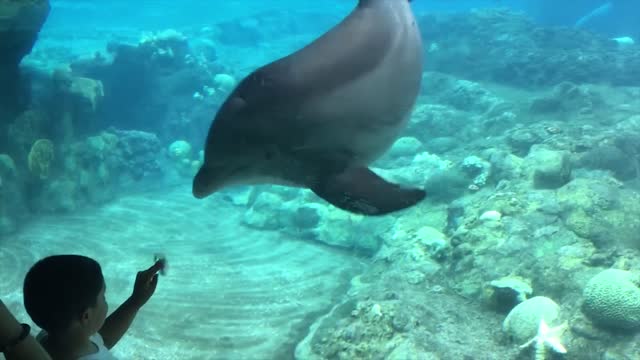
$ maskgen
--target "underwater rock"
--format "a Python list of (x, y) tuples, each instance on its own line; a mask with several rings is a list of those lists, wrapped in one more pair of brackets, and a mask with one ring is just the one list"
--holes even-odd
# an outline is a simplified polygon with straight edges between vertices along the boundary
[(426, 226), (419, 229), (415, 233), (415, 237), (420, 245), (421, 245), (428, 256), (437, 261), (443, 261), (450, 255), (451, 247), (449, 240), (446, 235), (434, 228), (429, 226)]
[(473, 178), (472, 184), (480, 188), (485, 186), (491, 174), (491, 164), (477, 156), (472, 155), (464, 158), (460, 168), (469, 176)]
[(96, 114), (104, 96), (104, 89), (101, 81), (85, 77), (74, 76), (69, 69), (58, 69), (53, 72), (52, 112), (54, 115), (54, 119), (57, 139), (66, 142), (71, 141), (74, 137), (93, 133), (99, 130), (98, 118)]
[(143, 131), (133, 130), (113, 130), (114, 134), (118, 137), (118, 151), (121, 162), (121, 169), (134, 180), (140, 180), (148, 176), (158, 175), (162, 173), (159, 154), (162, 154), (162, 149), (160, 141), (156, 134)]
[(361, 253), (370, 255), (379, 249), (382, 241), (381, 235), (390, 229), (393, 223), (393, 218), (376, 218), (366, 219), (362, 216), (351, 214), (318, 202), (317, 198), (309, 191), (293, 190), (289, 189), (285, 192), (263, 191), (256, 195), (243, 217), (243, 225), (260, 230), (280, 231), (304, 240), (321, 243), (343, 249), (352, 249)]
[(510, 146), (514, 154), (520, 156), (524, 156), (528, 154), (530, 149), (533, 145), (541, 143), (543, 139), (538, 133), (533, 130), (529, 128), (516, 128), (508, 132), (507, 138), (507, 142)]
[(16, 165), (12, 158), (6, 154), (0, 154), (0, 235), (5, 235), (11, 233), (17, 229), (18, 223), (20, 218), (24, 217), (26, 210), (22, 196), (22, 183), (19, 177)]
[(640, 329), (640, 276), (630, 271), (615, 269), (606, 269), (594, 276), (587, 284), (584, 289), (582, 310), (584, 314), (596, 324), (610, 329), (619, 330), (636, 330)]
[(412, 157), (419, 153), (422, 149), (423, 145), (419, 140), (414, 137), (405, 136), (398, 139), (388, 151), (385, 157), (393, 158), (404, 157)]
[(421, 346), (417, 345), (410, 339), (406, 339), (399, 343), (388, 355), (385, 359), (388, 360), (422, 360), (437, 359), (440, 357), (435, 353), (429, 352)]
[(440, 96), (440, 102), (444, 104), (449, 105), (459, 110), (484, 114), (491, 111), (495, 108), (504, 104), (504, 100), (499, 98), (487, 90), (482, 88), (480, 84), (466, 80), (458, 80), (453, 84), (453, 88), (446, 93)]
[[(426, 13), (417, 19), (424, 39), (430, 39), (424, 46), (430, 48), (429, 59), (425, 64), (426, 70), (445, 72), (470, 80), (486, 80), (526, 88), (554, 85), (566, 81), (577, 83), (611, 83), (619, 85), (640, 85), (640, 49), (630, 47), (621, 52), (609, 38), (587, 31), (573, 28), (547, 27), (537, 24), (525, 14), (506, 9), (481, 9), (464, 12), (454, 12)], [(615, 66), (611, 61), (612, 57), (616, 59)]]
[(423, 143), (427, 142), (431, 137), (455, 137), (458, 143), (465, 141), (468, 129), (471, 125), (467, 114), (448, 106), (436, 104), (417, 104), (412, 114), (406, 133), (411, 134)]
[[(90, 204), (99, 205), (111, 200), (122, 190), (129, 189), (143, 181), (152, 180), (157, 183), (162, 180), (163, 173), (160, 163), (163, 152), (159, 141), (155, 135), (138, 131), (123, 131), (114, 129), (59, 147), (56, 153), (56, 173), (51, 172), (46, 181), (40, 181), (31, 188), (29, 201), (35, 209), (45, 212), (73, 211)], [(43, 167), (39, 165), (33, 169), (39, 171)]]
[[(372, 168), (372, 170), (387, 180), (394, 182), (404, 183), (408, 185), (419, 187), (423, 187), (425, 181), (442, 170), (450, 169), (453, 165), (449, 160), (442, 160), (439, 156), (425, 152), (421, 152), (412, 157), (395, 158), (392, 162), (387, 155), (378, 160)], [(385, 168), (382, 166), (388, 166), (393, 168)]]
[[(243, 216), (243, 224), (249, 227), (262, 230), (282, 230), (285, 225), (283, 221), (284, 216), (282, 216), (288, 206), (279, 195), (268, 192), (261, 192), (256, 198), (251, 207), (247, 210)], [(273, 216), (277, 213), (281, 215)]]
[(458, 139), (452, 136), (438, 136), (440, 137), (435, 137), (428, 140), (424, 145), (425, 149), (429, 152), (436, 154), (442, 154), (447, 152), (453, 150), (459, 146)]
[(537, 98), (532, 100), (530, 106), (530, 112), (536, 114), (545, 114), (559, 112), (564, 109), (562, 99), (553, 97), (543, 97)]
[(502, 215), (499, 211), (494, 210), (490, 210), (483, 212), (477, 219), (483, 222), (497, 222), (501, 220), (502, 216)]
[(549, 298), (542, 296), (536, 296), (520, 303), (512, 309), (504, 320), (502, 329), (510, 338), (519, 344), (523, 344), (538, 334), (538, 328), (541, 320), (543, 320), (548, 324), (554, 324), (558, 318), (560, 309), (559, 305)]
[(227, 94), (231, 92), (235, 87), (237, 83), (237, 80), (229, 74), (222, 73), (214, 76), (214, 84), (215, 88)]
[(189, 44), (186, 36), (174, 29), (168, 29), (154, 33), (144, 33), (139, 43), (139, 49), (154, 63), (164, 68), (179, 68), (183, 67), (189, 50)]
[(42, 190), (36, 199), (39, 210), (45, 213), (71, 212), (76, 210), (82, 205), (86, 205), (86, 198), (83, 202), (79, 184), (69, 179), (59, 179), (46, 183)]
[(169, 155), (171, 158), (178, 159), (190, 158), (191, 154), (192, 147), (187, 141), (181, 140), (177, 140), (170, 144), (169, 149)]
[(29, 101), (29, 87), (28, 80), (22, 78), (19, 65), (24, 56), (30, 53), (37, 39), (38, 35), (48, 16), (51, 8), (48, 0), (27, 0), (23, 1), (0, 1), (0, 85), (0, 119), (13, 116), (25, 109)]
[(177, 140), (170, 144), (168, 151), (170, 160), (171, 159), (176, 167), (178, 172), (183, 176), (191, 177), (197, 173), (201, 165), (201, 160), (192, 158), (192, 147), (187, 141), (181, 140)]
[(6, 143), (0, 143), (0, 148), (9, 153), (18, 161), (18, 167), (22, 164), (26, 164), (27, 155), (35, 141), (40, 138), (49, 138), (51, 134), (51, 129), (52, 125), (49, 117), (46, 112), (40, 109), (28, 109), (15, 118), (10, 124), (7, 131), (8, 138)]
[(506, 312), (509, 311), (518, 304), (524, 302), (533, 292), (530, 280), (517, 276), (510, 275), (512, 276), (506, 276), (499, 279), (493, 280), (486, 285), (484, 289), (484, 296), (489, 304), (500, 311)]
[(524, 160), (504, 149), (490, 148), (483, 152), (483, 156), (488, 159), (491, 166), (492, 175), (498, 183), (504, 180), (512, 180), (521, 178), (525, 170), (523, 166)]
[(557, 113), (562, 112), (576, 114), (591, 114), (596, 109), (604, 104), (602, 96), (588, 85), (577, 85), (569, 81), (565, 81), (554, 86), (550, 95), (534, 99), (531, 103), (530, 108), (530, 112), (537, 114)]
[(525, 166), (530, 169), (534, 187), (538, 189), (556, 189), (568, 183), (571, 179), (571, 163), (567, 153), (550, 149), (542, 145), (535, 145), (531, 150), (529, 154), (525, 159)]
[[(209, 94), (213, 88), (212, 74), (229, 72), (218, 63), (212, 63), (190, 48), (187, 38), (173, 29), (156, 33), (146, 34), (138, 44), (108, 43), (107, 50), (111, 56), (98, 55), (88, 59), (80, 59), (70, 65), (73, 76), (94, 79), (101, 82), (104, 94), (98, 115), (97, 123), (122, 128), (153, 132), (165, 141), (181, 138), (193, 143), (200, 138), (204, 126), (210, 121), (211, 110), (222, 102), (221, 95)], [(202, 97), (202, 101), (194, 102), (194, 93)]]
[(597, 177), (592, 179), (577, 178), (557, 190), (558, 201), (564, 210), (563, 218), (568, 229), (583, 238), (590, 240), (597, 248), (610, 248), (618, 246), (630, 247), (634, 249), (638, 249), (637, 235), (640, 231), (640, 195), (633, 190), (621, 188), (613, 179)]
[(616, 178), (622, 181), (629, 180), (638, 176), (639, 170), (637, 161), (629, 157), (634, 155), (632, 154), (626, 154), (618, 147), (611, 145), (604, 144), (593, 148), (584, 153), (577, 161), (577, 166), (592, 169), (599, 169), (611, 171)]
[(431, 201), (447, 203), (462, 196), (467, 192), (471, 179), (465, 173), (458, 169), (442, 169), (432, 173), (427, 179), (424, 184), (424, 189), (429, 195)]

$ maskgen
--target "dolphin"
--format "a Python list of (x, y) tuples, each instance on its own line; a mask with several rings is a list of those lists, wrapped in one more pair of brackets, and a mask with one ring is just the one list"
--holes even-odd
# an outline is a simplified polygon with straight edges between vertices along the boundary
[(241, 80), (220, 107), (209, 129), (205, 144), (203, 162), (193, 180), (192, 190), (194, 197), (200, 199), (231, 185), (273, 184), (307, 188), (329, 203), (348, 212), (365, 215), (383, 215), (413, 206), (426, 197), (424, 189), (406, 187), (387, 181), (369, 169), (368, 165), (388, 150), (405, 127), (420, 90), (423, 67), (423, 48), (419, 30), (408, 0), (359, 0), (357, 6), (340, 23), (300, 50), (257, 69)]

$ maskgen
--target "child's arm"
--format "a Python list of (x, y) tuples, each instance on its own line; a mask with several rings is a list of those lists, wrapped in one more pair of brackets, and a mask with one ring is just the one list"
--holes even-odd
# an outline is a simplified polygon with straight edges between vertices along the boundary
[(0, 299), (0, 349), (9, 343), (15, 345), (3, 353), (7, 360), (15, 359), (26, 360), (52, 360), (49, 355), (33, 336), (27, 333), (23, 333), (24, 329), (18, 321), (8, 309)]
[(144, 271), (138, 272), (135, 282), (133, 293), (129, 298), (108, 317), (99, 332), (103, 338), (105, 346), (109, 349), (113, 347), (121, 338), (129, 328), (138, 311), (149, 299), (153, 294), (157, 285), (158, 277), (157, 272), (162, 269), (163, 261), (157, 261), (153, 266)]

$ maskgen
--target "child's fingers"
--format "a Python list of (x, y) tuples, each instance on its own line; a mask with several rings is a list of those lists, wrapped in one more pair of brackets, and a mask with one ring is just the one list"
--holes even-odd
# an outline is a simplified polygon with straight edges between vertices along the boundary
[(162, 260), (158, 260), (150, 267), (142, 272), (145, 277), (149, 278), (160, 270), (161, 270), (163, 266), (163, 262)]
[(150, 280), (147, 285), (147, 288), (151, 295), (154, 292), (158, 282), (158, 274), (155, 274)]

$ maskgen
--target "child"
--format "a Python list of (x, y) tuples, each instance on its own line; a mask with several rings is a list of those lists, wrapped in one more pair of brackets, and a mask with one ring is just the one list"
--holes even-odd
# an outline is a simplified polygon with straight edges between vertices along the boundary
[(28, 271), (24, 283), (24, 304), (27, 312), (35, 323), (43, 330), (37, 338), (54, 360), (110, 360), (117, 359), (108, 351), (115, 345), (128, 329), (138, 311), (154, 293), (158, 279), (157, 272), (162, 269), (164, 263), (161, 259), (148, 269), (137, 273), (132, 295), (107, 318), (108, 307), (105, 298), (106, 287), (100, 265), (93, 259), (78, 255), (53, 255), (40, 260)]

